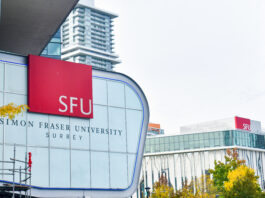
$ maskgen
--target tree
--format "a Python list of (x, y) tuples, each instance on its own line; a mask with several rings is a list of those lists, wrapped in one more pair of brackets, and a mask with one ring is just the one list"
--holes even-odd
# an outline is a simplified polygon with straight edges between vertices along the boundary
[(257, 180), (259, 176), (255, 176), (255, 174), (254, 170), (244, 165), (242, 165), (233, 170), (228, 173), (228, 181), (224, 181), (224, 197), (229, 198), (239, 197), (244, 198), (256, 198), (261, 197), (261, 189), (259, 185)]
[(234, 170), (238, 167), (245, 164), (245, 161), (243, 160), (239, 160), (238, 157), (237, 149), (235, 148), (231, 150), (229, 149), (227, 149), (227, 156), (225, 156), (225, 163), (224, 163), (220, 161), (216, 162), (216, 161), (214, 162), (215, 166), (214, 169), (210, 169), (209, 171), (211, 175), (212, 173), (214, 185), (216, 186), (218, 192), (224, 192), (224, 182), (227, 181), (228, 181), (228, 175), (229, 171), (233, 171)]
[(185, 179), (185, 182), (182, 188), (182, 189), (176, 191), (175, 196), (177, 198), (195, 198), (194, 191), (193, 181), (192, 183), (191, 181), (188, 185), (188, 183)]
[(168, 185), (168, 182), (166, 176), (165, 177), (162, 173), (161, 177), (160, 177), (158, 182), (155, 182), (154, 186), (153, 187), (153, 191), (151, 197), (154, 198), (174, 198), (174, 189)]
[(26, 105), (15, 105), (14, 103), (10, 103), (7, 105), (1, 106), (0, 109), (0, 117), (9, 117), (7, 118), (12, 119), (17, 115), (24, 112), (28, 109), (30, 108)]
[(215, 198), (216, 196), (216, 189), (213, 183), (213, 180), (211, 180), (209, 175), (203, 175), (198, 179), (194, 180), (189, 183), (189, 185), (186, 181), (182, 189), (176, 191), (175, 196), (177, 198)]
[(217, 190), (212, 179), (211, 179), (209, 175), (203, 175), (197, 180), (195, 180), (195, 197), (198, 198), (215, 198), (217, 193)]

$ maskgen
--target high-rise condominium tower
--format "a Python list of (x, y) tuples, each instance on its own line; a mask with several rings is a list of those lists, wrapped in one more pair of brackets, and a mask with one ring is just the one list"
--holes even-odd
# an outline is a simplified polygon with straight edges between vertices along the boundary
[(94, 0), (80, 0), (76, 7), (74, 8), (61, 27), (62, 51), (62, 60), (70, 61), (84, 64), (91, 65), (95, 68), (106, 70), (112, 70), (115, 64), (121, 63), (117, 60), (118, 56), (113, 52), (113, 31), (112, 26), (113, 19), (117, 17), (117, 15), (102, 10), (94, 7)]

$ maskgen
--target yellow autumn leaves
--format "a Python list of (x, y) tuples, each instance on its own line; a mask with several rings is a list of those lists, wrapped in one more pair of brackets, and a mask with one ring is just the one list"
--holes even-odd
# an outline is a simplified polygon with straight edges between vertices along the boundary
[(231, 170), (228, 174), (228, 181), (225, 181), (224, 184), (225, 190), (231, 190), (233, 186), (234, 182), (235, 182), (247, 176), (246, 175), (246, 174), (250, 174), (255, 175), (254, 170), (247, 167), (248, 166), (242, 165), (240, 166), (236, 169), (232, 171)]
[(172, 187), (165, 176), (162, 175), (153, 187), (153, 191), (151, 194), (151, 198), (213, 198), (217, 197), (224, 198), (265, 198), (265, 192), (263, 192), (258, 182), (259, 177), (255, 175), (255, 171), (251, 168), (246, 165), (245, 161), (238, 158), (239, 155), (236, 148), (232, 149), (233, 150), (228, 149), (225, 158), (225, 162), (218, 161), (217, 163), (215, 160), (215, 165), (214, 169), (209, 170), (210, 175), (204, 175), (199, 178), (196, 178), (189, 183), (186, 179), (184, 185), (182, 183), (182, 189), (177, 190)]
[(7, 118), (12, 119), (17, 115), (24, 112), (28, 109), (30, 108), (28, 106), (23, 104), (24, 105), (15, 105), (14, 103), (10, 103), (7, 105), (1, 106), (0, 109), (0, 117), (9, 117)]
[(255, 171), (245, 165), (240, 165), (240, 166), (236, 168), (236, 169), (229, 172), (227, 177), (228, 179), (229, 180), (224, 182), (224, 188), (225, 192), (224, 193), (225, 197), (229, 198), (238, 197), (253, 197), (257, 198), (260, 197), (264, 197), (264, 193), (262, 193), (260, 187), (258, 183), (258, 176), (255, 176)]

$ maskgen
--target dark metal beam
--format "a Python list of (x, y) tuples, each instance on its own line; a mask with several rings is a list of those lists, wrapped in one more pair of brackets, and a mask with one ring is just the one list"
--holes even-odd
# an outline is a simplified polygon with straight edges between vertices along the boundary
[(1, 7), (0, 30), (0, 50), (18, 54), (26, 56), (26, 55), (31, 54), (39, 55), (63, 22), (70, 12), (74, 7), (79, 0), (9, 0), (0, 0), (2, 4)]

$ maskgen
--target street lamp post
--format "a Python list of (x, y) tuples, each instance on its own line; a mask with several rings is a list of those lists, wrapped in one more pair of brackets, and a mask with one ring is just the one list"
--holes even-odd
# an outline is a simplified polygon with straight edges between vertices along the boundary
[(145, 189), (147, 194), (147, 198), (151, 197), (150, 196), (150, 187), (146, 187)]

